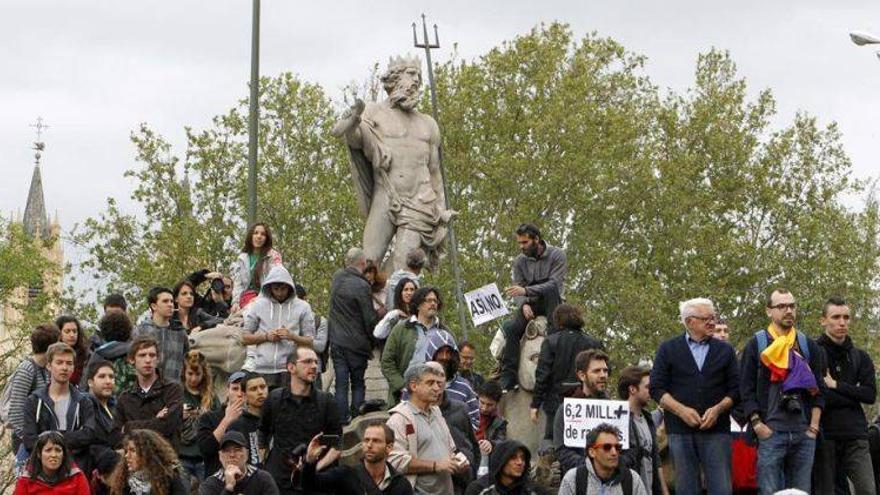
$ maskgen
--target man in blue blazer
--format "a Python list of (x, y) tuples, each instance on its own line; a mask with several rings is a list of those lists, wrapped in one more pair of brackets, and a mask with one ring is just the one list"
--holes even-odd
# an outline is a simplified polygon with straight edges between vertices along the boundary
[(728, 412), (738, 399), (739, 376), (736, 355), (732, 346), (711, 336), (716, 315), (713, 301), (702, 297), (680, 303), (680, 318), (686, 331), (662, 343), (656, 354), (650, 380), (651, 397), (664, 408), (669, 445), (676, 473), (676, 495), (697, 495), (702, 493), (700, 478), (701, 467), (705, 475), (707, 492), (714, 495), (727, 495), (731, 493), (731, 438)]

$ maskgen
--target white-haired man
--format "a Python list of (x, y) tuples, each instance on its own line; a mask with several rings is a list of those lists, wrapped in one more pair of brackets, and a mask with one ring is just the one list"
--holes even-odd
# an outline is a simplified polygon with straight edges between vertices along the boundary
[(734, 350), (728, 343), (712, 338), (713, 323), (716, 316), (713, 302), (703, 297), (680, 302), (680, 318), (685, 328), (685, 332), (662, 343), (656, 353), (650, 380), (651, 395), (668, 413), (665, 420), (676, 476), (676, 494), (695, 495), (702, 493), (700, 477), (701, 468), (704, 473), (708, 493), (723, 495), (731, 493), (731, 443), (728, 411), (737, 399), (739, 378), (737, 361)]

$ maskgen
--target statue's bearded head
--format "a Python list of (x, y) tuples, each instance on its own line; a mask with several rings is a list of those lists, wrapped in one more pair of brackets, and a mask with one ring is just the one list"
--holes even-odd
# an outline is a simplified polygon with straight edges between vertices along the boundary
[(405, 56), (407, 57), (395, 57), (390, 60), (387, 71), (381, 76), (380, 80), (391, 102), (392, 107), (397, 107), (406, 111), (412, 111), (418, 104), (421, 96), (420, 89), (422, 80), (421, 71), (421, 61), (416, 57)]

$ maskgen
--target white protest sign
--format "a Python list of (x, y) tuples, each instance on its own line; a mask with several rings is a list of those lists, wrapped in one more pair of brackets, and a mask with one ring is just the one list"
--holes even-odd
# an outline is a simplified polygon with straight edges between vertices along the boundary
[(477, 326), (503, 316), (509, 314), (508, 310), (495, 283), (492, 283), (487, 285), (466, 293), (464, 296), (472, 318), (474, 326)]
[(563, 405), (564, 443), (565, 447), (586, 448), (586, 436), (595, 427), (603, 423), (607, 423), (618, 428), (621, 432), (621, 443), (624, 449), (629, 448), (629, 404), (625, 401), (593, 399), (585, 399), (565, 398)]

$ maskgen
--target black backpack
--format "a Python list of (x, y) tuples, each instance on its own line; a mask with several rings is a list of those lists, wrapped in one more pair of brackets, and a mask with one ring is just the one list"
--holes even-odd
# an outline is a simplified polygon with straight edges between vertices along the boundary
[[(576, 468), (576, 487), (575, 491), (576, 495), (585, 495), (587, 492), (589, 484), (589, 473), (588, 469), (584, 464)], [(624, 495), (632, 495), (633, 491), (633, 483), (631, 471), (625, 467), (621, 467), (620, 483)]]

